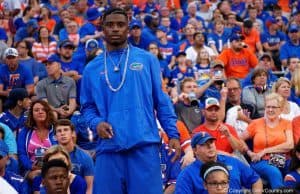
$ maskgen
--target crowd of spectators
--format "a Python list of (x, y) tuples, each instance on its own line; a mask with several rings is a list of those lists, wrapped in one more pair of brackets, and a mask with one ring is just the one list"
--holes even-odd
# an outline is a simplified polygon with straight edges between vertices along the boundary
[[(212, 193), (220, 187), (224, 193), (251, 188), (256, 193), (262, 193), (262, 187), (269, 189), (287, 188), (300, 190), (300, 173), (299, 169), (300, 151), (300, 12), (300, 2), (296, 0), (0, 0), (0, 175), (19, 193), (46, 193), (45, 189), (41, 183), (46, 174), (41, 174), (42, 166), (54, 155), (54, 159), (63, 159), (70, 174), (69, 181), (71, 193), (92, 193), (94, 173), (92, 160), (95, 156), (98, 134), (86, 122), (80, 111), (81, 79), (84, 70), (90, 61), (105, 51), (105, 39), (102, 31), (101, 16), (109, 7), (119, 7), (124, 9), (129, 17), (128, 42), (132, 45), (148, 51), (158, 58), (160, 66), (163, 91), (169, 95), (178, 118), (177, 126), (183, 153), (181, 161), (170, 162), (170, 155), (166, 153), (168, 139), (164, 137), (163, 130), (158, 121), (158, 127), (162, 136), (161, 157), (163, 188), (165, 193)], [(215, 167), (224, 182), (218, 182), (218, 176), (210, 175)], [(121, 64), (119, 60), (114, 66), (116, 73)], [(115, 62), (112, 56), (109, 60)], [(202, 163), (207, 163), (202, 169)], [(245, 174), (241, 175), (242, 168)]]

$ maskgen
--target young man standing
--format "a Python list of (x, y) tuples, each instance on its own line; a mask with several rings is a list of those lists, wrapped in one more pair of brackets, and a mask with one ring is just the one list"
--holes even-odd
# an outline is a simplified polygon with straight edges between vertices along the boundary
[(128, 18), (126, 14), (122, 9), (115, 8), (107, 11), (103, 16), (103, 31), (106, 42), (106, 50), (94, 60), (85, 68), (82, 79), (81, 98), (82, 111), (91, 129), (98, 132), (100, 138), (97, 145), (95, 176), (94, 194), (126, 193), (131, 194), (139, 193), (150, 194), (162, 194), (162, 189), (161, 170), (158, 150), (160, 139), (156, 123), (156, 116), (169, 137), (169, 149), (175, 149), (175, 155), (173, 160), (176, 160), (180, 154), (180, 150), (179, 135), (176, 126), (176, 117), (170, 100), (162, 90), (160, 67), (158, 60), (152, 54), (128, 44), (127, 37), (129, 31), (128, 24)]
[(69, 120), (65, 119), (59, 119), (55, 125), (55, 133), (58, 143), (61, 145), (69, 152), (72, 164), (72, 173), (82, 176), (86, 181), (87, 185), (87, 194), (92, 194), (93, 181), (94, 177), (94, 165), (91, 157), (84, 151), (77, 146), (76, 145), (75, 140), (76, 136), (75, 129), (73, 125)]

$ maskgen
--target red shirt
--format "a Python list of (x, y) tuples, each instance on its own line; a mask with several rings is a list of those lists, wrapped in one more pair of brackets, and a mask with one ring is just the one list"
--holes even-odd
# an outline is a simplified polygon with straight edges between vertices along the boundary
[[(226, 136), (221, 133), (218, 129), (220, 125), (220, 124), (213, 130), (206, 128), (205, 124), (202, 124), (193, 130), (193, 134), (200, 132), (206, 132), (208, 133), (216, 139), (215, 143), (217, 150), (224, 151), (230, 153), (234, 152), (233, 151), (229, 141)], [(229, 130), (230, 134), (232, 134), (235, 138), (239, 139), (236, 131), (233, 127), (225, 123), (220, 123), (223, 125), (227, 126)]]

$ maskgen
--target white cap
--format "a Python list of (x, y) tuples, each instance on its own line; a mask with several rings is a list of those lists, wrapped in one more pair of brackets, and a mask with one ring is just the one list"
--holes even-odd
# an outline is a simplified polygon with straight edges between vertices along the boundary
[(210, 97), (206, 99), (205, 102), (205, 109), (207, 109), (213, 106), (221, 107), (220, 106), (218, 99), (211, 97)]
[(18, 57), (18, 51), (14, 48), (7, 48), (4, 53), (4, 56), (5, 58), (9, 56), (13, 56)]

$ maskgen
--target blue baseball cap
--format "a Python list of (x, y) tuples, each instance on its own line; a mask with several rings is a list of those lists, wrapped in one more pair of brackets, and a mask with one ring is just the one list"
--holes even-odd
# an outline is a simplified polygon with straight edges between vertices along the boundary
[(85, 47), (85, 48), (87, 51), (91, 51), (95, 49), (98, 49), (99, 47), (98, 41), (94, 39), (90, 39), (86, 42)]
[(42, 62), (44, 63), (60, 62), (58, 63), (62, 62), (61, 61), (58, 55), (57, 54), (53, 54), (51, 55), (44, 61)]
[(31, 27), (35, 29), (39, 28), (37, 21), (34, 19), (30, 19), (26, 24), (27, 27)]
[(97, 8), (90, 8), (88, 9), (86, 14), (87, 18), (88, 21), (92, 21), (97, 19), (102, 15), (101, 12), (99, 12)]
[(6, 143), (2, 140), (0, 140), (0, 156), (4, 157), (8, 155), (9, 153), (9, 149)]
[(68, 46), (73, 48), (74, 49), (75, 49), (75, 45), (68, 39), (65, 40), (64, 39), (61, 43), (60, 41), (59, 48), (65, 47), (69, 47)]
[(156, 29), (161, 31), (163, 32), (166, 33), (168, 32), (168, 29), (164, 26), (161, 25)]
[(291, 32), (298, 32), (299, 30), (297, 25), (292, 25), (290, 26), (288, 31)]
[(195, 148), (197, 144), (198, 145), (202, 145), (204, 144), (209, 140), (216, 140), (216, 138), (212, 137), (209, 133), (205, 132), (198, 132), (200, 133), (196, 133), (192, 138), (191, 143), (192, 148)]
[(134, 20), (136, 21), (133, 21), (131, 22), (129, 28), (130, 26), (130, 30), (134, 28), (135, 27), (142, 28), (142, 26), (141, 22)]
[(232, 36), (231, 34), (230, 41), (231, 42), (235, 40), (244, 40), (244, 36), (237, 34), (233, 34)]

